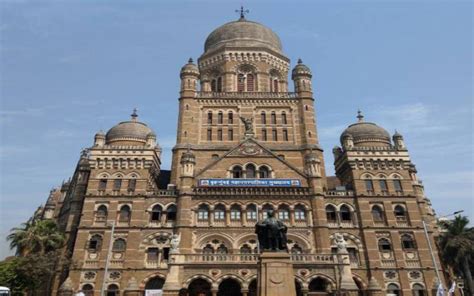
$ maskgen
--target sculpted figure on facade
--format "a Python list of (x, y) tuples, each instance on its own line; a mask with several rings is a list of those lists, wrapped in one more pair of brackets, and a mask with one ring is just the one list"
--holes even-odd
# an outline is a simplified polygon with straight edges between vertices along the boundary
[(287, 229), (286, 225), (275, 217), (275, 214), (272, 210), (267, 213), (268, 217), (262, 221), (257, 222), (255, 227), (255, 231), (258, 237), (260, 248), (262, 250), (278, 251), (287, 250)]

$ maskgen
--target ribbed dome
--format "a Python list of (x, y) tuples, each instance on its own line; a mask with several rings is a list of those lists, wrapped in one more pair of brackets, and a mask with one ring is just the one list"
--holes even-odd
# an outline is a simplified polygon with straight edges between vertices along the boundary
[(106, 144), (110, 144), (124, 142), (129, 142), (146, 143), (147, 136), (152, 136), (156, 137), (153, 131), (144, 123), (138, 121), (135, 111), (132, 115), (132, 120), (128, 121), (121, 122), (110, 129), (106, 134)]
[(181, 77), (183, 77), (183, 75), (190, 75), (199, 76), (199, 70), (196, 64), (194, 64), (193, 60), (191, 57), (188, 61), (188, 63), (181, 68)]
[(308, 66), (304, 65), (301, 59), (298, 59), (298, 61), (297, 65), (293, 68), (292, 73), (292, 78), (294, 78), (297, 76), (307, 76), (312, 77), (311, 71)]
[(366, 122), (362, 119), (364, 118), (359, 111), (358, 117), (359, 121), (351, 125), (345, 129), (340, 138), (341, 143), (343, 146), (343, 139), (348, 136), (352, 137), (355, 146), (386, 146), (391, 144), (390, 139), (390, 134), (383, 128), (371, 122)]
[(220, 47), (266, 47), (278, 52), (282, 52), (282, 46), (279, 37), (270, 29), (258, 23), (246, 20), (245, 18), (242, 18), (237, 21), (229, 22), (214, 30), (207, 38), (205, 44), (205, 52), (211, 51)]

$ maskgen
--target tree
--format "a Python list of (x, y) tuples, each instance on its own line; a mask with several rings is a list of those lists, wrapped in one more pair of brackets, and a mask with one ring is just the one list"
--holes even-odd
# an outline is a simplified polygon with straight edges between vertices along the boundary
[(23, 227), (13, 228), (6, 239), (11, 241), (10, 248), (16, 248), (17, 255), (21, 256), (25, 256), (31, 253), (38, 254), (45, 254), (50, 251), (55, 250), (63, 246), (64, 238), (63, 234), (59, 232), (57, 225), (53, 220), (43, 220), (31, 219), (27, 222), (22, 224)]
[(458, 215), (452, 220), (444, 224), (445, 232), (440, 235), (438, 242), (441, 258), (445, 263), (453, 269), (455, 273), (463, 275), (463, 277), (470, 295), (474, 295), (474, 285), (472, 280), (472, 276), (470, 268), (470, 263), (472, 264), (474, 257), (474, 228), (468, 227), (469, 221), (467, 217)]

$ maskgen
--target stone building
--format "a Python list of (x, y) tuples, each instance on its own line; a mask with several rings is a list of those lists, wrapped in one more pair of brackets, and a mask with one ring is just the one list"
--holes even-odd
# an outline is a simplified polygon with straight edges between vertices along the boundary
[[(354, 295), (431, 295), (437, 279), (421, 221), (432, 222), (434, 215), (402, 137), (398, 132), (391, 136), (384, 128), (365, 120), (360, 111), (355, 123), (349, 125), (340, 138), (341, 144), (333, 149), (336, 176), (327, 176), (316, 124), (316, 102), (313, 96), (312, 72), (300, 59), (290, 72), (290, 59), (284, 54), (280, 39), (271, 29), (247, 19), (242, 15), (240, 19), (223, 25), (208, 35), (203, 53), (195, 64), (192, 59), (180, 69), (181, 82), (177, 142), (173, 150), (171, 171), (160, 170), (161, 152), (155, 133), (133, 113), (131, 119), (117, 124), (106, 133), (100, 132), (95, 135), (93, 146), (83, 151), (73, 177), (59, 189), (52, 192), (44, 209), (45, 218), (55, 218), (67, 235), (66, 253), (73, 259), (69, 269), (58, 273), (55, 283), (55, 293), (62, 295), (81, 289), (88, 295), (99, 295), (103, 286), (108, 295), (141, 295), (147, 290), (164, 290), (165, 295), (255, 295), (258, 247), (254, 230), (254, 223), (272, 209), (288, 227), (288, 249), (292, 258), (297, 295), (332, 295), (341, 291)], [(337, 254), (337, 236), (342, 238), (348, 251), (346, 257)]]

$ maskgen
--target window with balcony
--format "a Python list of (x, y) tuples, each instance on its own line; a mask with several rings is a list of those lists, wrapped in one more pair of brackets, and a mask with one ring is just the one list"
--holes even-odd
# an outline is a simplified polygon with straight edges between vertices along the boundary
[(119, 222), (124, 223), (129, 223), (131, 216), (131, 210), (129, 206), (127, 205), (125, 205), (121, 207), (119, 213)]
[(96, 215), (96, 222), (105, 222), (107, 219), (108, 214), (108, 210), (106, 206), (105, 205), (101, 205), (97, 208)]
[(217, 205), (214, 210), (214, 220), (217, 221), (224, 221), (225, 219), (225, 207), (222, 205)]
[(372, 217), (374, 222), (385, 222), (384, 214), (382, 209), (380, 206), (376, 205), (374, 205), (371, 210)]
[(230, 219), (233, 221), (240, 221), (241, 219), (241, 210), (240, 206), (236, 205), (234, 205), (231, 207), (230, 214)]
[(208, 221), (209, 217), (209, 209), (207, 205), (200, 205), (198, 209), (198, 217), (197, 217), (199, 221)]
[(391, 244), (389, 240), (385, 238), (381, 238), (380, 240), (379, 238), (378, 245), (379, 251), (384, 252), (389, 252), (393, 249), (392, 248)]
[(412, 236), (408, 234), (405, 234), (401, 236), (401, 239), (402, 249), (406, 251), (412, 251), (417, 248), (414, 240)]
[(397, 221), (398, 222), (408, 222), (407, 215), (406, 211), (404, 207), (400, 205), (396, 205), (394, 209), (394, 214)]
[(146, 253), (147, 255), (147, 261), (158, 261), (159, 255), (159, 249), (157, 248), (148, 248)]
[(161, 221), (162, 211), (162, 207), (160, 205), (157, 205), (153, 206), (151, 214), (151, 222), (153, 222), (157, 223)]
[(95, 234), (89, 240), (87, 246), (88, 251), (91, 253), (96, 253), (100, 251), (102, 246), (102, 236)]
[(116, 239), (113, 244), (112, 251), (115, 253), (121, 253), (125, 252), (126, 248), (126, 241), (124, 239), (120, 238), (118, 239)]

